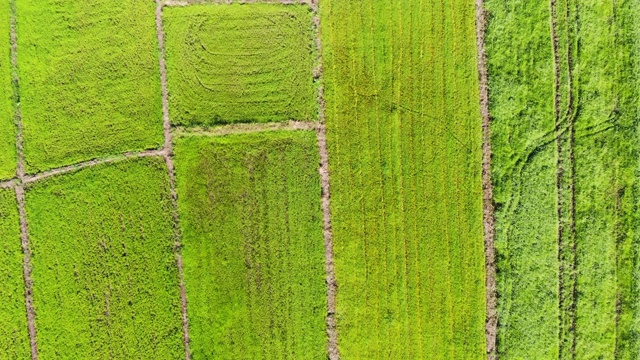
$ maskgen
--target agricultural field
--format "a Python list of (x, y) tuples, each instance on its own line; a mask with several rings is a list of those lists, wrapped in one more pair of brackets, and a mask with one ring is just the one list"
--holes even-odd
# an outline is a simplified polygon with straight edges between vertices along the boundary
[(398, 0), (360, 1), (338, 0), (41, 0), (9, 0), (0, 6), (0, 224), (0, 359), (406, 359), (540, 360), (633, 359), (640, 357), (640, 237), (639, 194), (640, 3), (629, 0), (472, 1)]
[(27, 173), (36, 172), (91, 159), (124, 152), (159, 147), (162, 143), (162, 105), (157, 43), (153, 1), (126, 0), (115, 2), (106, 0), (90, 1), (47, 1), (13, 0), (16, 4), (18, 47), (18, 64), (20, 79), (20, 100), (24, 130), (24, 143)]
[(479, 103), (474, 3), (466, 1), (439, 2), (411, 0), (367, 2), (329, 0), (321, 2), (320, 10), (326, 102), (326, 120), (329, 157), (335, 270), (337, 283), (337, 321), (340, 356), (345, 359), (480, 359), (485, 358), (485, 280), (482, 213), (481, 154), (482, 131)]
[(26, 206), (33, 265), (33, 291), (39, 357), (45, 358), (93, 359), (100, 358), (132, 359), (136, 358), (175, 359), (184, 358), (180, 312), (179, 280), (174, 255), (175, 234), (172, 225), (169, 181), (164, 162), (160, 159), (144, 158), (94, 167), (46, 179), (27, 188)]
[(0, 43), (4, 44), (0, 46), (0, 50), (3, 55), (0, 58), (0, 180), (10, 178), (15, 174), (16, 165), (15, 136), (15, 128), (13, 114), (13, 91), (11, 79), (12, 71), (10, 54), (10, 5), (7, 0), (0, 5)]
[(214, 5), (209, 4), (164, 8), (163, 21), (166, 36), (166, 49), (169, 101), (172, 122), (177, 125), (212, 125), (242, 122), (267, 122), (293, 120), (316, 120), (318, 111), (317, 92), (313, 72), (316, 65), (317, 52), (311, 12), (308, 5), (251, 4)]
[(318, 148), (315, 133), (310, 131), (278, 131), (261, 133), (220, 136), (187, 135), (176, 139), (176, 164), (184, 264), (192, 354), (193, 359), (326, 359), (325, 317), (327, 312), (320, 193), (320, 178), (318, 174)]
[(508, 3), (489, 0), (487, 6), (491, 14), (487, 43), (490, 74), (494, 160), (493, 167), (497, 209), (497, 236), (500, 334), (498, 348), (501, 358), (572, 359), (631, 359), (637, 356), (638, 346), (636, 335), (638, 330), (636, 267), (638, 227), (637, 206), (638, 111), (637, 36), (639, 5), (632, 2), (561, 1), (551, 4)]
[(25, 304), (24, 300), (22, 260), (18, 213), (16, 205), (15, 193), (11, 190), (0, 189), (0, 281), (2, 285), (0, 292), (0, 334), (0, 359), (24, 359), (29, 357), (29, 339), (27, 329)]

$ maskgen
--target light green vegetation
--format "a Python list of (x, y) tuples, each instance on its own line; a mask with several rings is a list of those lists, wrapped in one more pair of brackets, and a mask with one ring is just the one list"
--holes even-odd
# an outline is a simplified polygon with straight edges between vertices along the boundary
[(0, 281), (2, 285), (0, 292), (0, 340), (0, 359), (25, 359), (30, 357), (25, 304), (23, 274), (23, 259), (21, 249), (19, 220), (14, 190), (0, 190)]
[(637, 38), (639, 5), (629, 1), (556, 1), (555, 29), (558, 35), (559, 77), (558, 130), (554, 131), (554, 73), (549, 4), (521, 2), (509, 3), (489, 0), (488, 7), (492, 13), (488, 41), (493, 117), (494, 175), (498, 208), (497, 248), (499, 256), (500, 328), (499, 349), (502, 359), (534, 358), (539, 359), (633, 359), (638, 353), (637, 334), (640, 329), (636, 314), (637, 285), (633, 280), (637, 253), (637, 176), (638, 62)]
[(312, 14), (307, 5), (257, 4), (209, 5), (164, 8), (163, 21), (166, 37), (166, 50), (169, 98), (172, 123), (182, 125), (210, 125), (240, 122), (263, 122), (293, 120), (314, 120), (317, 116), (316, 88), (314, 84), (313, 74), (316, 58)]
[(328, 138), (331, 176), (332, 216), (334, 228), (335, 268), (338, 285), (337, 320), (341, 357), (346, 359), (485, 359), (485, 280), (482, 223), (481, 142), (474, 4), (468, 1), (354, 1), (328, 0), (322, 2), (321, 12)]
[(498, 273), (498, 304), (499, 326), (498, 349), (502, 359), (558, 359), (558, 276), (557, 229), (556, 144), (554, 138), (554, 68), (549, 21), (549, 2), (487, 0), (486, 7), (491, 14), (486, 41), (489, 68), (492, 142), (493, 152), (492, 173), (496, 206), (496, 245)]
[(167, 171), (162, 160), (146, 158), (89, 168), (73, 173), (50, 178), (27, 188), (26, 200), (32, 256), (36, 321), (39, 356), (45, 359), (93, 359), (106, 358), (129, 359), (178, 359), (184, 357), (180, 311), (180, 299), (176, 263), (173, 253), (175, 240), (171, 217), (171, 207)]
[(183, 243), (184, 273), (187, 291), (192, 359), (326, 359), (326, 336), (324, 319), (326, 314), (326, 289), (324, 279), (324, 251), (322, 231), (321, 193), (318, 169), (319, 158), (315, 132), (300, 131), (296, 132), (277, 132), (209, 137), (193, 136), (176, 139), (176, 160)]
[(15, 136), (15, 129), (13, 113), (13, 93), (11, 77), (11, 62), (10, 51), (11, 47), (10, 36), (10, 1), (3, 1), (0, 5), (0, 45), (0, 85), (0, 179), (4, 179), (11, 178), (15, 173), (16, 165)]
[(162, 142), (162, 117), (160, 77), (158, 67), (158, 52), (153, 1), (131, 0), (116, 1), (102, 0), (91, 1), (75, 0), (64, 1), (52, 0), (35, 1), (17, 0), (20, 85), (20, 94), (24, 127), (24, 141), (27, 171), (34, 172), (94, 158), (128, 151), (159, 147)]

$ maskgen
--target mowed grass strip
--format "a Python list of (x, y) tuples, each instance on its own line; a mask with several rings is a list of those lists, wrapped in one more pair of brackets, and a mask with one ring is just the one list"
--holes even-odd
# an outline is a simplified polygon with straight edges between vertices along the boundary
[(496, 244), (498, 283), (498, 350), (502, 359), (558, 359), (558, 230), (556, 172), (556, 147), (554, 125), (554, 63), (551, 43), (549, 2), (542, 2), (486, 0), (486, 7), (490, 15), (486, 39), (489, 70), (490, 102), (493, 156), (492, 171), (496, 209)]
[(316, 58), (312, 13), (307, 5), (258, 4), (208, 4), (183, 7), (168, 7), (163, 9), (163, 23), (166, 36), (166, 53), (171, 123), (179, 125), (210, 125), (243, 122), (264, 122), (294, 120), (316, 120), (317, 114), (316, 87), (313, 76)]
[(26, 206), (32, 252), (34, 298), (39, 356), (43, 358), (88, 359), (106, 358), (129, 359), (184, 359), (177, 266), (173, 253), (175, 240), (170, 213), (171, 207), (167, 170), (162, 159), (144, 158), (88, 168), (72, 173), (50, 178), (29, 187), (26, 194)]
[(310, 131), (297, 131), (205, 137), (192, 136), (177, 139), (175, 149), (183, 250), (184, 268), (193, 359), (326, 359), (325, 317), (327, 305), (324, 275), (324, 256), (318, 150), (315, 133)]
[(23, 274), (23, 258), (21, 249), (19, 220), (15, 192), (11, 189), (0, 189), (0, 282), (2, 286), (0, 290), (0, 339), (0, 359), (26, 359), (30, 357), (29, 342), (29, 335), (27, 329), (27, 321), (25, 304)]
[(60, 1), (52, 0), (37, 1), (17, 0), (20, 91), (24, 129), (24, 142), (27, 171), (32, 173), (112, 154), (159, 147), (163, 142), (160, 76), (158, 69), (158, 49), (154, 17), (155, 3), (151, 1), (127, 0), (115, 2), (106, 0), (87, 1), (79, 0)]
[(3, 44), (0, 48), (0, 81), (0, 180), (10, 178), (15, 175), (16, 167), (16, 150), (15, 146), (16, 128), (14, 122), (13, 99), (12, 76), (12, 69), (10, 53), (11, 42), (10, 39), (10, 19), (11, 13), (9, 1), (4, 1), (0, 6), (0, 44)]
[(338, 284), (337, 303), (338, 344), (343, 359), (484, 359), (486, 350), (484, 328), (485, 316), (485, 277), (482, 217), (481, 150), (481, 120), (479, 102), (474, 3), (466, 1), (354, 1), (328, 0), (322, 2), (321, 11), (328, 149), (331, 174), (331, 206), (334, 235), (335, 271)]

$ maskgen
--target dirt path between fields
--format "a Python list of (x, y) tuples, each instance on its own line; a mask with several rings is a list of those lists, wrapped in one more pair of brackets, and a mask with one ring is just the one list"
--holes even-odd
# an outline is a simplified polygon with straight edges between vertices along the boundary
[(317, 128), (317, 137), (319, 149), (320, 161), (319, 171), (321, 178), (323, 222), (323, 233), (325, 245), (325, 266), (327, 289), (327, 312), (326, 321), (328, 340), (328, 356), (330, 360), (339, 360), (338, 335), (336, 313), (336, 298), (338, 286), (335, 276), (334, 263), (333, 238), (330, 204), (330, 183), (329, 160), (326, 136), (325, 115), (326, 106), (322, 78), (323, 73), (322, 66), (322, 49), (320, 28), (320, 19), (318, 11), (319, 0), (312, 0), (309, 4), (314, 12), (313, 22), (316, 33), (316, 41), (318, 57), (317, 62), (318, 68), (314, 70), (314, 76), (320, 83), (318, 90), (318, 109), (319, 125)]
[(179, 288), (181, 303), (181, 313), (183, 332), (183, 341), (185, 349), (185, 360), (191, 360), (189, 329), (188, 324), (187, 301), (184, 277), (183, 263), (181, 251), (181, 233), (179, 221), (178, 207), (175, 174), (175, 168), (173, 160), (173, 143), (171, 125), (169, 115), (168, 99), (167, 76), (165, 57), (164, 35), (162, 19), (162, 9), (165, 4), (162, 0), (156, 0), (156, 10), (155, 15), (159, 56), (159, 68), (161, 77), (162, 97), (163, 123), (164, 142), (163, 153), (168, 172), (172, 205), (172, 218), (175, 235), (174, 253), (175, 253), (179, 276)]
[(16, 169), (15, 191), (19, 215), (21, 244), (23, 255), (23, 275), (25, 287), (25, 303), (31, 355), (32, 360), (38, 360), (38, 353), (35, 320), (35, 312), (33, 304), (33, 282), (31, 276), (32, 269), (31, 258), (31, 252), (28, 233), (28, 227), (25, 209), (24, 183), (25, 171), (25, 166), (23, 144), (23, 128), (20, 101), (18, 63), (18, 52), (17, 31), (16, 2), (13, 0), (10, 4), (10, 15), (11, 65), (12, 85), (13, 89), (14, 119), (16, 127), (16, 147), (18, 158)]
[(220, 136), (275, 131), (281, 131), (316, 130), (320, 127), (319, 123), (308, 121), (298, 121), (290, 120), (292, 121), (267, 123), (241, 123), (218, 126), (208, 128), (206, 127), (173, 127), (173, 136)]
[(202, 4), (247, 4), (264, 3), (268, 3), (290, 5), (307, 5), (312, 6), (313, 0), (166, 0), (163, 5), (171, 7), (177, 7), (193, 5)]
[(491, 176), (491, 134), (490, 127), (491, 119), (489, 107), (489, 98), (487, 60), (484, 41), (486, 29), (486, 14), (484, 8), (483, 0), (476, 0), (476, 34), (478, 58), (477, 62), (479, 77), (480, 111), (481, 109), (483, 139), (482, 146), (482, 177), (483, 199), (483, 218), (485, 257), (486, 280), (486, 321), (485, 325), (486, 345), (486, 351), (489, 360), (494, 360), (498, 358), (496, 345), (497, 339), (497, 293), (495, 251), (495, 219), (493, 199), (493, 188)]
[(27, 184), (35, 182), (54, 176), (60, 175), (89, 167), (105, 164), (117, 162), (132, 158), (153, 157), (164, 156), (164, 150), (146, 150), (148, 151), (134, 152), (129, 152), (119, 155), (96, 159), (91, 160), (58, 168), (57, 168), (32, 175), (27, 175), (23, 176), (23, 182)]

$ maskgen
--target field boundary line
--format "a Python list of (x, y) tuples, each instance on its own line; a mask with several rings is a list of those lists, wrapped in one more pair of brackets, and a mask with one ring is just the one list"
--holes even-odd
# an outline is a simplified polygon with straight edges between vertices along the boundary
[(105, 164), (119, 162), (131, 158), (154, 157), (159, 157), (164, 155), (164, 150), (145, 150), (147, 151), (133, 152), (128, 152), (118, 155), (109, 156), (102, 158), (90, 160), (57, 168), (31, 175), (25, 175), (22, 181), (26, 184), (33, 183), (47, 178), (72, 172), (89, 167)]
[(25, 289), (25, 305), (30, 345), (31, 359), (38, 360), (37, 334), (35, 320), (35, 312), (33, 302), (33, 281), (31, 275), (32, 271), (31, 254), (25, 205), (24, 181), (25, 175), (25, 163), (23, 141), (23, 127), (20, 100), (20, 84), (18, 66), (18, 46), (17, 23), (17, 7), (16, 0), (11, 0), (10, 5), (10, 35), (11, 47), (10, 51), (13, 95), (14, 113), (14, 120), (16, 127), (16, 136), (15, 143), (18, 160), (16, 166), (16, 180), (14, 180), (14, 189), (18, 206), (20, 229), (20, 237), (23, 256), (23, 277)]
[(16, 185), (17, 184), (17, 180), (14, 178), (8, 180), (0, 182), (0, 189), (13, 189)]
[(172, 7), (182, 7), (194, 5), (205, 5), (209, 4), (220, 5), (243, 4), (271, 4), (294, 5), (307, 5), (313, 8), (313, 0), (207, 0), (167, 0), (163, 2), (163, 6)]
[(267, 123), (241, 123), (210, 127), (185, 127), (181, 126), (173, 127), (173, 135), (178, 136), (219, 136), (276, 131), (314, 131), (321, 127), (319, 123), (307, 121), (292, 121)]
[(328, 150), (327, 145), (325, 119), (325, 114), (326, 104), (324, 96), (322, 58), (321, 30), (319, 12), (319, 0), (312, 0), (309, 4), (314, 13), (313, 20), (316, 36), (315, 36), (317, 56), (317, 69), (314, 70), (314, 77), (319, 82), (317, 98), (318, 98), (318, 122), (316, 129), (320, 161), (319, 171), (321, 179), (321, 193), (323, 217), (323, 232), (325, 251), (325, 267), (327, 290), (327, 303), (326, 330), (328, 337), (327, 347), (329, 360), (339, 360), (338, 335), (336, 313), (336, 297), (338, 285), (336, 279), (334, 265), (333, 234), (331, 217), (330, 200), (330, 176)]
[(489, 360), (498, 360), (497, 341), (497, 293), (495, 251), (495, 217), (493, 199), (493, 187), (491, 175), (491, 154), (492, 156), (490, 123), (491, 117), (489, 106), (489, 99), (487, 58), (485, 46), (486, 16), (483, 0), (476, 0), (476, 38), (478, 58), (477, 60), (479, 83), (480, 106), (482, 121), (482, 177), (483, 199), (483, 214), (486, 280), (486, 317), (485, 328), (487, 356)]
[(156, 0), (156, 7), (155, 16), (158, 46), (159, 62), (159, 68), (161, 80), (162, 96), (163, 126), (164, 144), (163, 150), (163, 155), (166, 165), (169, 179), (171, 203), (172, 209), (171, 213), (173, 223), (175, 240), (174, 249), (178, 271), (179, 283), (179, 289), (181, 305), (181, 315), (183, 334), (183, 343), (185, 350), (185, 359), (190, 360), (191, 358), (187, 306), (187, 302), (182, 255), (181, 251), (182, 245), (182, 236), (180, 226), (178, 210), (178, 197), (176, 187), (175, 168), (173, 160), (173, 142), (171, 124), (169, 114), (167, 75), (165, 57), (164, 31), (163, 29), (162, 14), (163, 8), (166, 3), (164, 0)]

